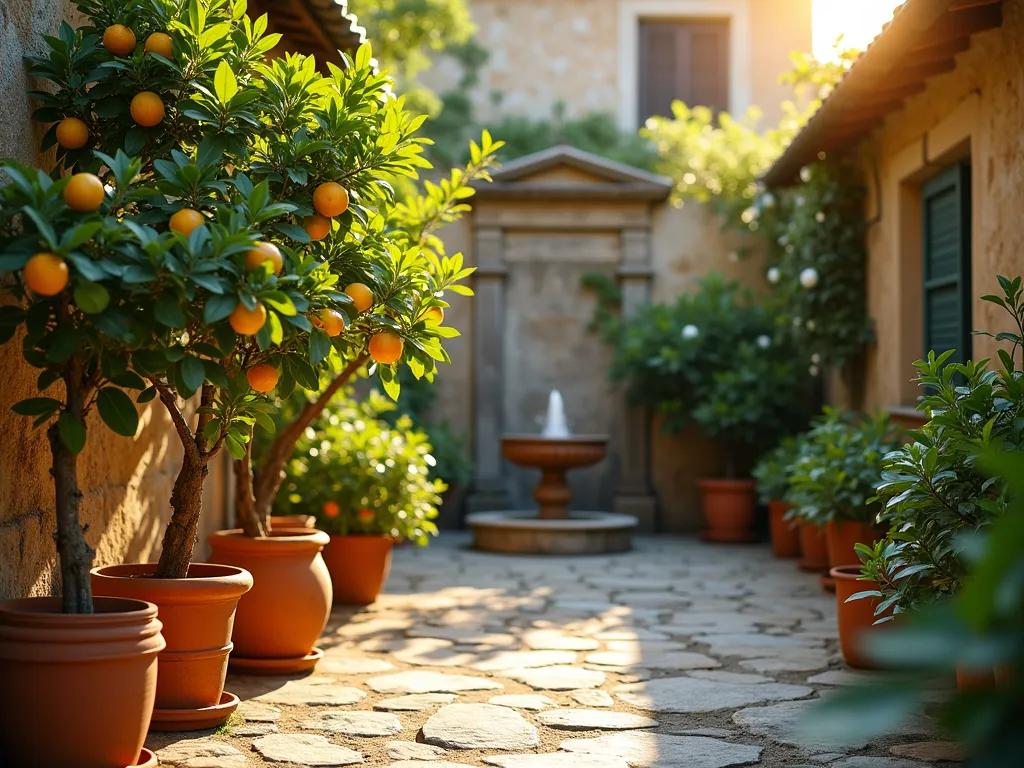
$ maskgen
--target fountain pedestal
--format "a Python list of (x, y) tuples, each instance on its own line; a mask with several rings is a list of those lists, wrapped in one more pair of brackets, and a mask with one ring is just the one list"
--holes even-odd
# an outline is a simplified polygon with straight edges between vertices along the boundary
[(514, 465), (540, 469), (543, 475), (532, 496), (538, 503), (538, 510), (481, 512), (466, 517), (472, 531), (475, 548), (485, 551), (527, 554), (594, 554), (627, 551), (630, 547), (630, 534), (639, 522), (634, 516), (599, 512), (569, 512), (568, 507), (573, 495), (566, 481), (566, 473), (569, 469), (587, 466), (602, 461), (606, 451), (607, 437), (594, 435), (548, 437), (535, 435), (522, 436), (510, 435), (502, 438), (502, 451), (505, 458)]

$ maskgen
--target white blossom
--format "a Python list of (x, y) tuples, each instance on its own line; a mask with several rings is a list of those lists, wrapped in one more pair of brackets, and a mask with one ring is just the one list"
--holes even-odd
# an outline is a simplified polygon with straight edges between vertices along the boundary
[(817, 365), (818, 364), (820, 363), (821, 357), (819, 353), (813, 353), (811, 356), (811, 362)]
[(815, 365), (811, 365), (808, 370), (809, 370), (809, 374), (813, 377), (817, 377), (819, 374), (819, 367)]
[(744, 210), (741, 216), (742, 221), (748, 224), (754, 221), (758, 217), (759, 213), (758, 208), (751, 206)]
[(688, 324), (682, 328), (681, 334), (683, 339), (693, 339), (699, 337), (699, 330), (697, 326), (692, 324)]
[(814, 319), (808, 319), (805, 326), (807, 330), (812, 332), (815, 330), (816, 326)]
[(771, 339), (767, 334), (762, 334), (757, 338), (756, 342), (758, 347), (762, 349), (768, 349), (771, 345)]
[(818, 211), (815, 216), (816, 221), (819, 223), (823, 223), (826, 218), (824, 212)]
[(802, 286), (807, 289), (812, 289), (817, 286), (819, 279), (819, 275), (816, 269), (812, 267), (805, 268), (800, 274), (799, 279)]
[(781, 277), (780, 270), (776, 267), (771, 267), (767, 270), (766, 277), (767, 281), (771, 284), (774, 285), (778, 283)]
[(808, 166), (803, 166), (800, 171), (800, 178), (802, 182), (807, 183), (811, 180), (812, 174), (812, 169)]

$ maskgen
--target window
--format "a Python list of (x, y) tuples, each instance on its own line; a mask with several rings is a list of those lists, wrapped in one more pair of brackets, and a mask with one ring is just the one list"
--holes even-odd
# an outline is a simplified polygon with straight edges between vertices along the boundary
[(727, 21), (641, 21), (639, 25), (639, 122), (641, 126), (652, 115), (671, 116), (671, 103), (678, 99), (690, 106), (708, 106), (716, 112), (728, 109), (729, 25)]
[(970, 165), (960, 164), (945, 171), (925, 184), (922, 189), (923, 233), (923, 263), (924, 351), (934, 350), (939, 353), (955, 348), (951, 361), (964, 362), (972, 356), (971, 315), (972, 292), (970, 276), (971, 260), (971, 216)]

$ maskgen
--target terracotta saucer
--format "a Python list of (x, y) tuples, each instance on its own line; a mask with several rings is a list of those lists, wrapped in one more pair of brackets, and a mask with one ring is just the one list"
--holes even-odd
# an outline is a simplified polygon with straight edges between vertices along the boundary
[(824, 590), (831, 592), (836, 592), (836, 580), (827, 574), (823, 574), (819, 576), (819, 582)]
[(219, 704), (209, 707), (193, 709), (158, 709), (154, 710), (150, 726), (150, 731), (188, 731), (215, 728), (223, 724), (237, 708), (239, 704), (239, 697), (224, 690)]
[(231, 655), (229, 665), (232, 670), (258, 675), (283, 675), (306, 671), (315, 667), (324, 654), (322, 649), (314, 647), (310, 653), (302, 657), (280, 658), (247, 658)]
[(701, 531), (700, 537), (704, 541), (714, 543), (750, 543), (756, 540), (757, 537), (753, 531), (749, 531), (741, 534), (731, 534), (725, 535), (706, 529)]
[(136, 762), (127, 768), (157, 768), (158, 764), (158, 759), (154, 753), (148, 749), (143, 748)]

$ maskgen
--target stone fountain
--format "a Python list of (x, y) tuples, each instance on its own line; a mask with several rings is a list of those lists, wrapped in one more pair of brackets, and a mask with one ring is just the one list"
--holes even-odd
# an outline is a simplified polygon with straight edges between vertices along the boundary
[(638, 522), (634, 516), (599, 512), (570, 512), (567, 508), (574, 496), (566, 481), (566, 471), (596, 464), (604, 458), (608, 440), (607, 435), (572, 435), (567, 424), (561, 394), (556, 390), (550, 393), (546, 417), (541, 435), (506, 435), (502, 437), (502, 452), (505, 459), (514, 465), (541, 470), (541, 479), (532, 495), (538, 506), (537, 510), (484, 512), (470, 515), (467, 522), (473, 533), (474, 547), (483, 551), (546, 554), (593, 554), (624, 551), (630, 549), (630, 534)]

